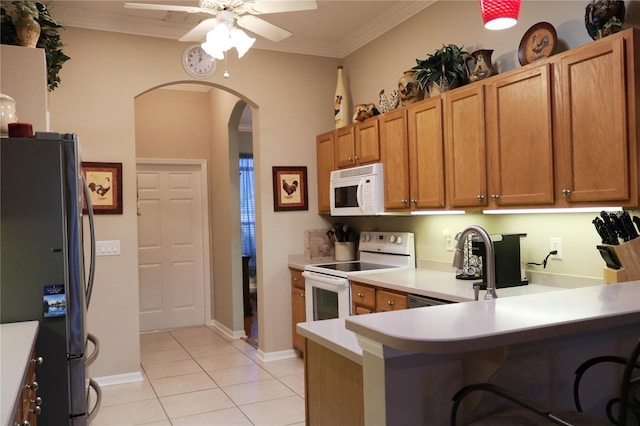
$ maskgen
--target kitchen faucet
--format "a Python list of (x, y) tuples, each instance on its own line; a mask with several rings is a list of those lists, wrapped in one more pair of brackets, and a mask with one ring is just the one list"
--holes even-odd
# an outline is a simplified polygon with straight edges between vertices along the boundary
[(453, 262), (453, 266), (457, 268), (462, 268), (464, 260), (464, 247), (467, 237), (471, 233), (477, 233), (481, 238), (485, 248), (485, 257), (483, 265), (487, 286), (484, 298), (486, 300), (496, 299), (498, 297), (496, 293), (495, 264), (495, 256), (494, 245), (488, 233), (481, 227), (477, 225), (471, 225), (460, 233), (456, 246)]

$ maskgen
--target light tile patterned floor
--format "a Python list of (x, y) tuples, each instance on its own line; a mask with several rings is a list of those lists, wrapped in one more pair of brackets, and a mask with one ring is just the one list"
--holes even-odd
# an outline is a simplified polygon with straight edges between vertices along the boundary
[(91, 426), (162, 425), (196, 425), (205, 426), (262, 425), (267, 426), (304, 425), (304, 389), (303, 360), (299, 358), (263, 363), (256, 358), (256, 349), (242, 340), (230, 340), (208, 327), (195, 327), (140, 335), (142, 369), (145, 381), (136, 383), (103, 387), (103, 399), (101, 409)]

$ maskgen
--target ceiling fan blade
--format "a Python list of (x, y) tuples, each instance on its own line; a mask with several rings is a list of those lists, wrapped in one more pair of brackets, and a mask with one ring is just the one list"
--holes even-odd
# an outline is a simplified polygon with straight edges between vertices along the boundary
[(210, 18), (205, 20), (204, 20), (197, 25), (191, 30), (180, 38), (179, 41), (183, 42), (187, 41), (192, 42), (201, 42), (205, 40), (206, 35), (209, 31), (213, 29), (216, 24), (217, 20), (214, 18)]
[(262, 19), (252, 15), (244, 15), (237, 18), (237, 24), (242, 27), (256, 34), (275, 42), (278, 42), (292, 35), (292, 33), (284, 29), (270, 23)]
[(192, 13), (208, 13), (210, 12), (199, 7), (189, 6), (167, 5), (160, 4), (138, 3), (125, 3), (124, 6), (125, 8), (136, 9), (152, 10), (165, 11), (172, 11)]
[(276, 13), (298, 11), (313, 10), (317, 9), (317, 4), (315, 0), (256, 0), (252, 2), (250, 1), (245, 3), (244, 7), (249, 13), (256, 14), (261, 14)]

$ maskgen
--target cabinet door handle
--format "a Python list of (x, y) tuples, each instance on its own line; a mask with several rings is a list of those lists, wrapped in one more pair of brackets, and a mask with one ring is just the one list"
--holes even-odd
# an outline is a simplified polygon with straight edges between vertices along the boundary
[(39, 406), (42, 405), (42, 398), (38, 396), (35, 400), (31, 400), (31, 403), (35, 405), (35, 406)]
[(29, 412), (35, 414), (37, 416), (39, 416), (41, 414), (42, 408), (40, 406), (36, 406), (32, 409), (29, 409)]
[(355, 157), (355, 161), (358, 161), (360, 159), (359, 156), (356, 155)]
[(361, 298), (365, 297), (363, 296), (365, 295), (361, 292), (357, 293), (357, 296)]
[(481, 194), (478, 194), (476, 197), (478, 201), (482, 201), (484, 200), (485, 196)]
[(37, 382), (35, 381), (30, 384), (25, 384), (25, 386), (24, 387), (33, 391), (37, 391), (39, 388), (39, 386)]
[(500, 195), (496, 194), (492, 194), (491, 196), (492, 200), (496, 201), (497, 200), (500, 198)]
[(412, 199), (411, 202), (415, 205), (417, 205), (418, 200), (416, 199)]
[(387, 300), (387, 305), (392, 306), (394, 305), (394, 302), (390, 300), (388, 302)]
[(561, 191), (563, 196), (567, 197), (571, 194), (571, 190), (569, 189), (564, 189)]
[(39, 356), (31, 360), (31, 362), (36, 364), (37, 365), (42, 365), (43, 363), (43, 357)]
[(408, 201), (409, 200), (403, 199), (401, 200), (402, 204), (406, 205)]
[(300, 293), (300, 295), (299, 293), (300, 297), (304, 298), (305, 297), (305, 293)]

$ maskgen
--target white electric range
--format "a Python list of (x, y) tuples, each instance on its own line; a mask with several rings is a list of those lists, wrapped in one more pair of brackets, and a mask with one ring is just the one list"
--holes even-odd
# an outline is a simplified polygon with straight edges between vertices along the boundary
[(361, 232), (358, 249), (359, 260), (355, 261), (307, 265), (303, 274), (305, 281), (306, 307), (306, 321), (312, 321), (346, 317), (351, 314), (351, 295), (349, 278), (368, 273), (385, 271), (404, 267), (416, 268), (414, 234), (405, 232)]

